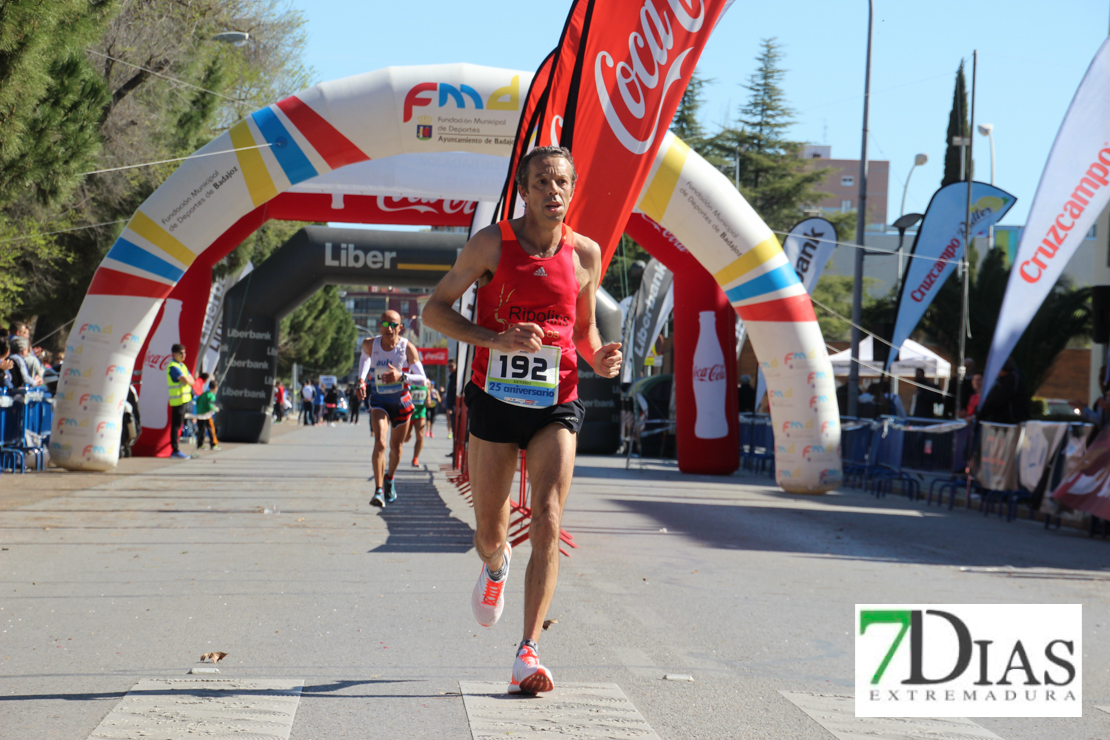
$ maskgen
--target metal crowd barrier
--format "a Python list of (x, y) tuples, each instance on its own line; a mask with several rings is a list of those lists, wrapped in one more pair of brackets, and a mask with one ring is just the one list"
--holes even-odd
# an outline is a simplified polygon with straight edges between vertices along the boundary
[(770, 416), (766, 414), (750, 413), (741, 413), (739, 427), (740, 435), (740, 448), (741, 466), (746, 469), (774, 476), (775, 469), (774, 465), (775, 443), (772, 424)]
[(10, 389), (0, 390), (0, 473), (7, 471), (25, 473), (28, 455), (31, 459), (35, 470), (43, 470), (46, 466), (52, 420), (52, 396), (47, 390), (31, 388)]

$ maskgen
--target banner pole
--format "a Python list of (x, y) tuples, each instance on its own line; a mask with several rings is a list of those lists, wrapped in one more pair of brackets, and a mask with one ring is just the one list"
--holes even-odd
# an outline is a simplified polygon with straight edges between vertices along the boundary
[(872, 0), (868, 0), (868, 22), (865, 69), (865, 81), (859, 185), (859, 193), (857, 207), (856, 242), (859, 247), (855, 255), (852, 309), (851, 352), (848, 387), (848, 415), (855, 417), (858, 411), (859, 381), (859, 358), (862, 333), (859, 328), (862, 318), (862, 291), (864, 271), (864, 234), (866, 223), (866, 208), (868, 165), (867, 156), (868, 147), (869, 101), (873, 6)]
[(963, 382), (966, 372), (965, 364), (966, 356), (966, 337), (968, 333), (969, 291), (969, 258), (972, 241), (972, 235), (970, 229), (970, 218), (972, 199), (972, 187), (974, 179), (973, 158), (974, 138), (970, 134), (974, 130), (977, 63), (977, 50), (973, 50), (973, 61), (972, 89), (968, 135), (969, 146), (968, 151), (969, 164), (968, 169), (966, 210), (965, 215), (965, 247), (961, 264), (962, 280), (962, 291), (961, 314), (959, 337), (959, 363), (957, 371), (957, 384), (955, 392), (955, 410), (957, 419), (963, 401), (962, 396)]

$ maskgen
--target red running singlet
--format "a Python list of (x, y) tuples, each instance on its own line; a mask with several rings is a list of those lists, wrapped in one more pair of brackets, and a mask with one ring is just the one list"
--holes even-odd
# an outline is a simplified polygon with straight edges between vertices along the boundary
[[(552, 257), (542, 258), (530, 255), (522, 248), (508, 220), (499, 222), (502, 242), (498, 266), (490, 283), (477, 289), (476, 324), (500, 333), (517, 323), (536, 323), (547, 332), (557, 332), (558, 337), (546, 336), (542, 344), (560, 347), (558, 405), (577, 399), (577, 356), (573, 341), (573, 332), (579, 288), (574, 265), (573, 231), (564, 224), (562, 240), (558, 250)], [(473, 365), (472, 382), (480, 388), (485, 388), (490, 352), (488, 348), (476, 347)]]

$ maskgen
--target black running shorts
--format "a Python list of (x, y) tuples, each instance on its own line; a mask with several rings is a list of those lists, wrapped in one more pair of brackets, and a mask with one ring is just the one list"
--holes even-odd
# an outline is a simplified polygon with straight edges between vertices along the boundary
[(526, 408), (508, 404), (494, 398), (469, 380), (464, 390), (464, 399), (466, 403), (469, 433), (482, 440), (495, 443), (515, 443), (520, 449), (526, 449), (533, 436), (546, 426), (552, 424), (560, 424), (576, 435), (580, 431), (585, 415), (585, 406), (579, 398), (567, 403), (544, 408)]
[(397, 427), (408, 422), (415, 409), (409, 393), (406, 391), (400, 394), (381, 394), (371, 393), (369, 406), (371, 410), (380, 410), (385, 412), (388, 416), (392, 427)]

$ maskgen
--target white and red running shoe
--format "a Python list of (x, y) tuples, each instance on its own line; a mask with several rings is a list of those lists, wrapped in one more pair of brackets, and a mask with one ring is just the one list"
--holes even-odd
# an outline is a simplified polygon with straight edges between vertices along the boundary
[(479, 578), (472, 592), (472, 607), (475, 618), (480, 625), (491, 628), (501, 616), (504, 606), (503, 590), (507, 580), (511, 555), (511, 546), (506, 542), (503, 562), (504, 576), (496, 582), (490, 578), (488, 567), (483, 563)]
[(512, 674), (512, 680), (508, 689), (509, 693), (537, 694), (543, 692), (549, 692), (554, 689), (553, 678), (549, 670), (540, 664), (535, 648), (530, 645), (526, 644), (521, 646), (515, 659)]

